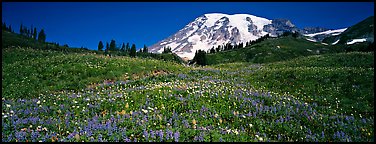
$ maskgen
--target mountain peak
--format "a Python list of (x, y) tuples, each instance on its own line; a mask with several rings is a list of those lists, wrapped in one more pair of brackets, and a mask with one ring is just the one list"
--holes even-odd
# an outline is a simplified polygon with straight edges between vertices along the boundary
[(172, 52), (183, 58), (193, 59), (196, 50), (202, 50), (207, 51), (213, 47), (217, 47), (229, 43), (233, 45), (243, 43), (244, 46), (246, 42), (257, 39), (267, 34), (273, 33), (274, 34), (279, 34), (278, 32), (274, 32), (275, 30), (279, 30), (278, 27), (282, 27), (286, 29), (296, 28), (289, 20), (280, 20), (280, 23), (275, 23), (273, 26), (273, 21), (265, 18), (259, 17), (249, 14), (234, 14), (212, 13), (208, 13), (198, 17), (176, 33), (161, 41), (149, 47), (149, 51), (156, 53), (161, 53), (164, 47), (171, 47)]

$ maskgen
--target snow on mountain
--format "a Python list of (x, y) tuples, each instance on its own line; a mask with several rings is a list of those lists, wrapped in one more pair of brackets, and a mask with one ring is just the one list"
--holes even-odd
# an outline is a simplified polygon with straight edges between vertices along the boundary
[(337, 44), (340, 40), (338, 38), (338, 40), (332, 43), (332, 45), (333, 45)]
[(313, 37), (317, 35), (331, 35), (333, 36), (338, 35), (345, 31), (347, 28), (342, 28), (344, 29), (330, 30), (329, 30), (322, 32), (310, 34), (306, 34), (303, 36)]
[(360, 39), (354, 39), (346, 43), (348, 45), (360, 42), (364, 42), (367, 40), (364, 38)]
[(306, 40), (313, 42), (318, 42), (314, 39), (306, 38)]
[(164, 47), (171, 47), (172, 52), (185, 59), (193, 59), (196, 50), (202, 50), (207, 51), (213, 47), (217, 47), (229, 43), (232, 45), (243, 43), (244, 47), (246, 42), (257, 39), (267, 34), (268, 34), (272, 37), (276, 37), (286, 32), (298, 32), (311, 38), (307, 39), (314, 42), (321, 42), (326, 36), (337, 35), (346, 30), (346, 28), (337, 30), (329, 30), (325, 28), (315, 27), (310, 27), (302, 29), (297, 28), (289, 19), (275, 19), (271, 20), (264, 18), (248, 14), (234, 14), (232, 15), (220, 13), (209, 13), (196, 18), (196, 19), (185, 26), (185, 27), (174, 34), (159, 42), (149, 47), (149, 51), (153, 53), (162, 53)]
[(205, 14), (197, 18), (193, 21), (188, 24), (182, 29), (176, 33), (161, 41), (149, 47), (149, 51), (155, 53), (161, 53), (164, 47), (171, 47), (172, 52), (183, 58), (193, 59), (196, 50), (204, 50), (206, 51), (214, 47), (228, 43), (234, 44), (245, 43), (251, 40), (255, 40), (269, 33), (263, 30), (265, 25), (270, 25), (273, 21), (267, 19), (248, 14), (237, 14), (231, 15), (219, 13), (211, 13), (209, 14)]

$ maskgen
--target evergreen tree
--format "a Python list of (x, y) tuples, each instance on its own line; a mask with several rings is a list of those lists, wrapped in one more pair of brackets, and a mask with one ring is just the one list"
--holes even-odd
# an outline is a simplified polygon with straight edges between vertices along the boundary
[(30, 31), (31, 30), (27, 29), (27, 37), (30, 37)]
[(298, 32), (293, 32), (292, 35), (292, 37), (297, 38), (299, 36)]
[(214, 46), (210, 49), (210, 53), (215, 53), (215, 51)]
[(132, 44), (132, 46), (130, 52), (130, 56), (132, 57), (136, 57), (136, 48), (135, 44)]
[(243, 48), (243, 43), (240, 43), (238, 46), (238, 48)]
[(124, 52), (125, 52), (125, 46), (124, 41), (122, 44), (121, 51)]
[(14, 33), (14, 31), (12, 29), (11, 25), (9, 25), (9, 29), (8, 27), (9, 32), (13, 32)]
[(110, 47), (108, 42), (106, 42), (106, 44), (105, 53), (103, 54), (107, 55), (109, 51), (109, 49)]
[(20, 34), (23, 35), (24, 35), (24, 29), (22, 24), (21, 22), (20, 30)]
[(144, 45), (143, 52), (144, 53), (148, 53), (148, 49), (146, 45)]
[(219, 52), (221, 48), (221, 46), (219, 44), (217, 48), (216, 47), (216, 52)]
[(206, 52), (202, 50), (199, 50), (195, 52), (195, 57), (194, 55), (193, 61), (197, 63), (199, 65), (203, 66), (207, 64)]
[(2, 24), (2, 30), (6, 30), (6, 25), (4, 21)]
[(110, 45), (109, 51), (110, 50), (111, 51), (115, 51), (116, 49), (116, 45), (115, 40), (111, 40)]
[(126, 53), (129, 54), (130, 54), (131, 49), (130, 48), (129, 42), (127, 42), (126, 47)]
[(161, 53), (172, 53), (171, 48), (172, 47), (164, 47), (164, 51)]
[(45, 42), (46, 38), (46, 35), (43, 29), (39, 32), (38, 39), (38, 41), (41, 42)]
[(33, 38), (34, 34), (33, 30), (35, 29), (31, 28), (30, 32), (31, 30), (30, 34), (30, 38)]
[(98, 51), (103, 51), (103, 48), (104, 46), (101, 40), (98, 45)]
[(36, 41), (37, 39), (37, 29), (35, 27), (33, 33), (33, 37)]
[(110, 43), (106, 42), (106, 47), (105, 51), (107, 51), (108, 52), (110, 48), (109, 44)]

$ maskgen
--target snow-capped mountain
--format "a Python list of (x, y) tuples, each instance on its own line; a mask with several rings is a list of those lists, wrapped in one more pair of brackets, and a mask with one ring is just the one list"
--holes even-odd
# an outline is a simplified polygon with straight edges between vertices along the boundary
[[(290, 20), (284, 19), (276, 19), (272, 20), (248, 14), (236, 14), (232, 15), (219, 13), (212, 13), (208, 14), (204, 14), (188, 24), (176, 33), (161, 41), (149, 47), (149, 51), (155, 53), (162, 53), (164, 47), (171, 47), (172, 52), (175, 53), (182, 58), (189, 59), (193, 59), (196, 50), (208, 50), (219, 45), (223, 45), (229, 43), (233, 45), (243, 43), (243, 45), (250, 40), (255, 40), (267, 34), (271, 36), (277, 36), (287, 31), (292, 32), (301, 32)], [(306, 30), (307, 33), (314, 32), (321, 32), (320, 29), (309, 30), (311, 31)]]
[(269, 33), (263, 30), (264, 26), (272, 23), (272, 21), (267, 19), (247, 14), (236, 14), (232, 15), (217, 13), (213, 13), (200, 16), (173, 35), (149, 47), (150, 52), (159, 53), (163, 52), (163, 47), (171, 47), (172, 51), (178, 55), (183, 58), (186, 57), (189, 59), (193, 59), (195, 51), (200, 49), (206, 51), (213, 47), (217, 47), (218, 45), (222, 45), (228, 43), (234, 44), (245, 43), (251, 40), (255, 40), (262, 36), (263, 36)]

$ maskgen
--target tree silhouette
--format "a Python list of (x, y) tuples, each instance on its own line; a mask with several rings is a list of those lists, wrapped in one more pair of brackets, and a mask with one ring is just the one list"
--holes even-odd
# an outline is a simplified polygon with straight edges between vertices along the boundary
[(111, 40), (110, 45), (110, 46), (109, 50), (112, 51), (116, 51), (116, 45), (115, 40)]
[(46, 35), (43, 28), (39, 33), (38, 37), (38, 41), (41, 42), (45, 42), (46, 38)]
[(98, 45), (98, 51), (103, 51), (103, 48), (104, 46), (101, 40)]
[(142, 52), (144, 53), (148, 53), (148, 49), (146, 45), (145, 44)]
[(130, 52), (130, 56), (132, 57), (136, 57), (136, 48), (135, 44), (132, 44), (132, 46)]

